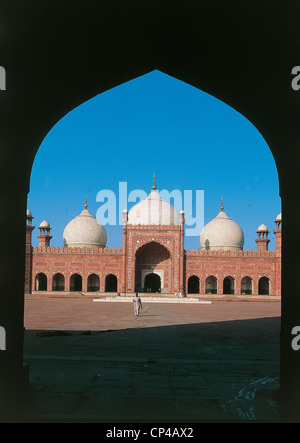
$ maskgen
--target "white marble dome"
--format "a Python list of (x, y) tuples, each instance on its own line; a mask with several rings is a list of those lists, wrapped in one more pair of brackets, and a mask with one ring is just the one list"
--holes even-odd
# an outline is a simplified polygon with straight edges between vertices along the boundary
[(282, 215), (281, 213), (279, 214), (278, 214), (277, 218), (276, 216), (276, 221), (281, 221), (282, 219)]
[(154, 189), (150, 193), (145, 200), (143, 200), (137, 204), (129, 211), (128, 216), (128, 224), (137, 225), (180, 225), (180, 216), (177, 210), (166, 201), (160, 197), (159, 193)]
[(95, 217), (91, 215), (87, 208), (87, 204), (85, 204), (85, 209), (76, 217), (67, 224), (64, 230), (63, 235), (63, 241), (65, 247), (81, 247), (98, 248), (102, 248), (106, 246), (107, 236), (106, 230), (103, 225), (98, 222)]
[(226, 215), (226, 214), (221, 207), (221, 212), (213, 219), (209, 223), (204, 226), (200, 235), (200, 241), (201, 249), (212, 250), (242, 250), (244, 243), (244, 235), (242, 230), (239, 225)]

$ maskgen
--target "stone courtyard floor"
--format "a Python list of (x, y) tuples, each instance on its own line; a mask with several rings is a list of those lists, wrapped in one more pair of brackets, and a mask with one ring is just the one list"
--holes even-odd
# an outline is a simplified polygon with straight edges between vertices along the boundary
[(144, 299), (142, 314), (138, 318), (134, 316), (132, 303), (110, 302), (96, 303), (91, 297), (46, 297), (26, 296), (25, 301), (25, 325), (24, 362), (29, 364), (31, 399), (21, 420), (32, 422), (46, 421), (55, 422), (102, 422), (111, 423), (198, 422), (250, 421), (276, 422), (281, 417), (276, 397), (279, 386), (279, 337), (281, 305), (279, 301), (214, 301), (210, 304), (184, 303), (152, 303)]

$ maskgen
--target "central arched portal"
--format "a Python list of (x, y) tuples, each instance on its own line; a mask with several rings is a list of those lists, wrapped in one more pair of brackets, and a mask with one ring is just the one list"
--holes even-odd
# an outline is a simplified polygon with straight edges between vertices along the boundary
[(158, 242), (153, 241), (142, 246), (136, 251), (135, 259), (135, 290), (138, 292), (168, 293), (172, 292), (172, 280), (171, 257), (169, 250)]

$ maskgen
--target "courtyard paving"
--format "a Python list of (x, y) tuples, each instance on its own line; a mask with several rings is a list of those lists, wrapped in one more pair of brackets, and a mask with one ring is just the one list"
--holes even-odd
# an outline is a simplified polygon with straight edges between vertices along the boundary
[(49, 297), (27, 296), (25, 300), (25, 324), (24, 361), (29, 364), (30, 372), (31, 399), (21, 419), (31, 422), (47, 421), (98, 422), (141, 422), (145, 423), (162, 422), (180, 423), (185, 422), (260, 421), (269, 422), (280, 421), (280, 411), (275, 397), (279, 387), (279, 353), (280, 301), (213, 301), (209, 304), (198, 303), (153, 303), (144, 299), (142, 313), (138, 318), (134, 316), (132, 302), (96, 302), (90, 297)]

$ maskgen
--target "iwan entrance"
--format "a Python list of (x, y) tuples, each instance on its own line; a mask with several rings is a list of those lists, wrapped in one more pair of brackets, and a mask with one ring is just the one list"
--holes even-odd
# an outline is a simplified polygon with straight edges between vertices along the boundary
[(172, 283), (171, 280), (171, 256), (169, 250), (164, 246), (154, 241), (152, 241), (142, 246), (136, 251), (135, 258), (135, 289), (137, 292), (158, 293), (167, 293), (171, 292)]

